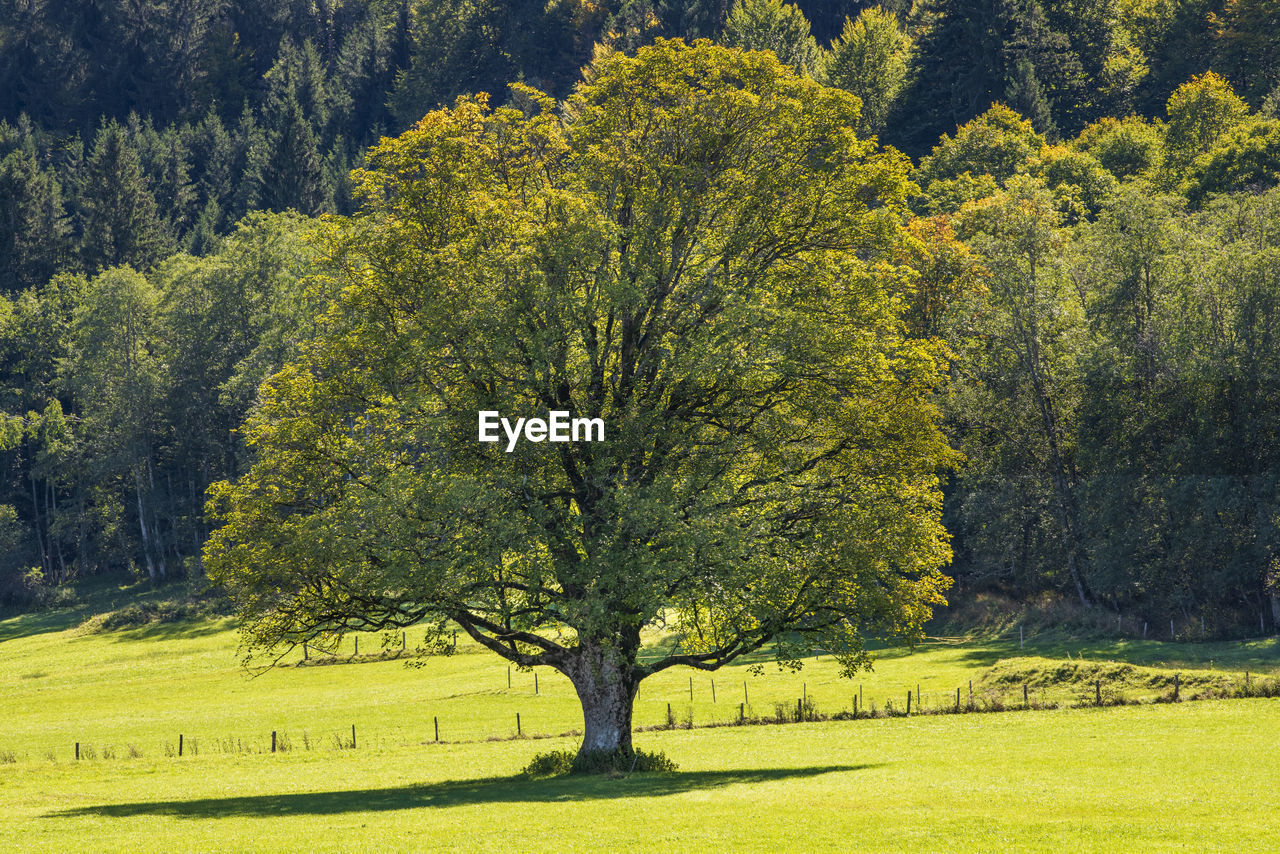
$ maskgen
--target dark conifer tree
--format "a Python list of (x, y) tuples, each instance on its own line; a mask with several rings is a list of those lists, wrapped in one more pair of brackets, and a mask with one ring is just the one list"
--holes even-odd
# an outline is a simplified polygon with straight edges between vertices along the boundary
[(710, 38), (719, 34), (727, 18), (732, 0), (656, 0), (658, 15), (668, 34), (691, 40), (697, 38)]
[(252, 209), (257, 195), (257, 179), (266, 165), (267, 151), (267, 134), (258, 121), (251, 107), (247, 101), (243, 106), (232, 140), (234, 163), (232, 174), (239, 178), (233, 189), (229, 214), (229, 220), (237, 220)]
[(324, 176), (327, 184), (331, 189), (332, 203), (334, 211), (346, 215), (354, 210), (353, 196), (354, 188), (350, 178), (351, 164), (351, 154), (344, 137), (338, 136), (328, 154), (324, 159)]
[(81, 252), (85, 268), (91, 272), (122, 264), (129, 264), (140, 269), (148, 268), (160, 260), (171, 245), (138, 156), (119, 124), (108, 121), (100, 130), (95, 139), (93, 152), (86, 165), (81, 200), (82, 239)]
[(407, 68), (411, 60), (413, 47), (412, 36), (412, 20), (410, 0), (401, 0), (398, 9), (394, 33), (391, 43), (391, 68), (395, 71)]
[(287, 100), (292, 99), (301, 107), (303, 115), (313, 128), (321, 131), (329, 125), (332, 101), (324, 62), (312, 41), (306, 39), (299, 45), (287, 35), (281, 40), (276, 62), (265, 76), (268, 90), (265, 102), (266, 115), (279, 115), (287, 109)]
[(1050, 109), (1050, 105), (1030, 60), (1024, 58), (1017, 61), (1012, 70), (1009, 83), (1005, 93), (1005, 101), (1011, 108), (1030, 121), (1033, 127), (1040, 133), (1052, 136), (1056, 134), (1056, 126)]
[(314, 134), (297, 101), (291, 97), (286, 100), (283, 111), (267, 141), (265, 155), (256, 176), (256, 207), (277, 211), (292, 209), (308, 215), (314, 215), (331, 208), (330, 195)]
[(21, 148), (0, 159), (0, 257), (6, 260), (0, 266), (0, 291), (12, 292), (32, 287), (48, 281), (67, 262), (68, 226), (63, 207), (59, 184), (52, 172), (41, 168), (33, 151)]
[(200, 122), (190, 129), (185, 142), (189, 155), (192, 176), (198, 198), (204, 202), (214, 201), (221, 207), (227, 204), (231, 198), (235, 181), (235, 148), (233, 139), (215, 110), (211, 108)]
[(220, 244), (219, 235), (222, 216), (217, 200), (210, 198), (205, 204), (184, 242), (186, 250), (190, 254), (200, 256), (207, 255), (217, 251)]
[(846, 18), (855, 18), (862, 9), (875, 3), (862, 0), (796, 0), (796, 4), (810, 22), (812, 34), (820, 46), (825, 46), (840, 35)]
[(1076, 104), (1080, 98), (1081, 74), (1079, 61), (1072, 51), (1070, 41), (1052, 27), (1038, 0), (925, 0), (913, 20), (920, 34), (910, 86), (883, 136), (886, 141), (916, 155), (925, 154), (938, 138), (987, 110), (990, 105), (1016, 96), (1024, 107), (1043, 115), (1035, 121), (1039, 129), (1049, 129), (1060, 117), (1057, 110)]
[(198, 197), (190, 179), (188, 156), (179, 128), (171, 128), (162, 135), (161, 142), (160, 160), (157, 164), (158, 173), (154, 182), (159, 212), (168, 221), (171, 233), (180, 239), (192, 226), (197, 211)]

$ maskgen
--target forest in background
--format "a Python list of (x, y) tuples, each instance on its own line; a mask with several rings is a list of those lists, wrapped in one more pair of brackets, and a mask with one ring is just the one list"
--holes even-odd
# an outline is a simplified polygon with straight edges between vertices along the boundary
[(814, 2), (675, 0), (529, 2), (121, 0), (3, 0), (0, 4), (0, 493), (0, 596), (12, 605), (36, 605), (68, 580), (106, 572), (160, 579), (199, 575), (207, 485), (241, 473), (249, 456), (237, 433), (260, 384), (307, 334), (325, 297), (306, 278), (315, 257), (308, 218), (355, 209), (350, 176), (368, 146), (461, 94), (484, 90), (500, 103), (515, 79), (564, 97), (597, 51), (631, 50), (658, 37), (711, 38), (733, 47), (772, 50), (799, 73), (855, 93), (863, 103), (859, 129), (914, 158), (912, 239), (890, 260), (918, 274), (905, 317), (914, 334), (945, 339), (955, 356), (944, 408), (949, 434), (968, 462), (949, 479), (946, 508), (960, 590), (997, 589), (1021, 599), (1049, 591), (1152, 619), (1204, 617), (1215, 633), (1234, 634), (1280, 624), (1280, 192), (1280, 1), (1252, 0)]

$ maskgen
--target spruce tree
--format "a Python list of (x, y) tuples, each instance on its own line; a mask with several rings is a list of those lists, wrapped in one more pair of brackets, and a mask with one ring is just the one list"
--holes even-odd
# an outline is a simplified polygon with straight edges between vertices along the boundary
[(51, 171), (41, 169), (33, 152), (20, 148), (0, 160), (0, 256), (6, 260), (0, 267), (0, 291), (19, 291), (45, 282), (57, 272), (66, 260), (68, 230), (59, 184)]
[(1036, 126), (1047, 131), (1059, 116), (1052, 112), (1062, 106), (1068, 115), (1080, 99), (1081, 64), (1066, 36), (1053, 28), (1038, 0), (928, 0), (920, 5), (914, 21), (920, 33), (912, 71), (913, 82), (901, 99), (884, 135), (887, 141), (915, 155), (924, 154), (940, 137), (985, 111), (994, 103), (1017, 97), (1020, 111), (1041, 112), (1044, 118)]
[(258, 192), (257, 181), (265, 167), (268, 154), (267, 132), (259, 123), (251, 106), (245, 101), (233, 137), (233, 174), (241, 177), (234, 186), (228, 218), (233, 221), (238, 219), (254, 208)]
[(1015, 65), (1010, 76), (1010, 81), (1006, 89), (1006, 100), (1009, 106), (1022, 116), (1028, 119), (1037, 131), (1052, 136), (1057, 131), (1050, 109), (1050, 105), (1030, 60), (1021, 58)]
[(221, 211), (216, 200), (208, 199), (185, 240), (186, 251), (191, 255), (202, 256), (216, 252), (220, 245), (218, 234), (221, 222)]
[(103, 125), (96, 137), (92, 154), (87, 164), (81, 199), (82, 239), (81, 252), (85, 269), (94, 272), (126, 263), (140, 269), (150, 268), (169, 250), (169, 239), (137, 154), (119, 124), (110, 122)]
[(730, 0), (654, 0), (650, 5), (661, 22), (665, 33), (691, 41), (697, 38), (712, 38), (721, 31), (730, 9)]
[(335, 211), (342, 214), (349, 214), (354, 208), (353, 201), (354, 187), (350, 177), (351, 167), (351, 156), (345, 139), (340, 135), (335, 140), (323, 163), (324, 179), (331, 192), (332, 204)]
[(813, 36), (820, 45), (832, 42), (840, 35), (846, 20), (859, 14), (860, 8), (863, 12), (872, 10), (879, 11), (875, 3), (862, 2), (864, 0), (796, 0), (796, 5), (810, 23)]
[(214, 201), (221, 207), (228, 203), (233, 193), (233, 179), (235, 167), (235, 147), (233, 139), (215, 110), (210, 109), (200, 123), (191, 128), (186, 141), (191, 171), (197, 197), (203, 202)]
[(279, 211), (293, 209), (308, 215), (314, 215), (330, 208), (330, 194), (314, 134), (297, 101), (290, 96), (286, 101), (283, 112), (267, 143), (266, 155), (256, 176), (256, 207)]
[(287, 34), (280, 43), (276, 62), (264, 78), (269, 87), (265, 103), (268, 115), (288, 110), (288, 102), (291, 98), (299, 105), (305, 118), (317, 129), (324, 129), (329, 123), (332, 105), (332, 99), (323, 60), (310, 40), (305, 40), (299, 47)]
[(178, 128), (169, 128), (161, 137), (161, 150), (155, 182), (157, 202), (160, 213), (168, 221), (172, 235), (181, 237), (191, 228), (197, 211), (198, 198), (189, 176), (188, 154)]

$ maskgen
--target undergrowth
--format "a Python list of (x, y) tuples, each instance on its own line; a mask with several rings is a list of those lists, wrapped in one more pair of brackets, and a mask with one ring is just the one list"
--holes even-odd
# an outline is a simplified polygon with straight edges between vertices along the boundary
[(678, 765), (663, 753), (638, 750), (630, 752), (620, 750), (615, 752), (593, 751), (580, 754), (566, 750), (541, 753), (535, 756), (525, 768), (522, 774), (533, 779), (537, 779), (574, 774), (590, 774), (627, 775), (631, 773), (665, 773), (677, 771)]

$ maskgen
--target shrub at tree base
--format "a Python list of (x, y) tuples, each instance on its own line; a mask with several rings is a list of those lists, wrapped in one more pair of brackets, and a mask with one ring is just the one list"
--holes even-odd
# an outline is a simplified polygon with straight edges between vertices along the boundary
[(534, 779), (575, 774), (658, 773), (675, 772), (678, 768), (677, 764), (661, 752), (631, 751), (595, 751), (580, 753), (565, 750), (542, 753), (535, 756), (522, 772), (527, 776)]

